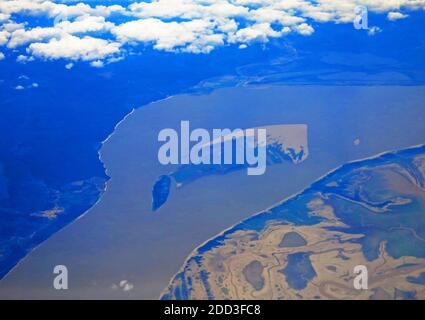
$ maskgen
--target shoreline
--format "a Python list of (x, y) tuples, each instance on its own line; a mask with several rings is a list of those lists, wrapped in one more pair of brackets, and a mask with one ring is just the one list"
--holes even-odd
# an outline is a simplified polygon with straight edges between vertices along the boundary
[(111, 181), (111, 177), (109, 176), (107, 168), (102, 160), (102, 153), (101, 151), (103, 147), (112, 137), (115, 133), (119, 126), (133, 114), (137, 110), (146, 106), (166, 100), (176, 96), (177, 95), (172, 95), (165, 98), (153, 101), (147, 104), (134, 108), (128, 113), (118, 122), (116, 124), (111, 132), (105, 139), (100, 142), (100, 146), (97, 152), (98, 158), (103, 167), (106, 178), (104, 187), (95, 203), (88, 209), (83, 212), (74, 219), (69, 223), (64, 226), (53, 233), (44, 240), (35, 246), (27, 252), (25, 256), (16, 263), (4, 276), (0, 278), (0, 286), (3, 281), (16, 269), (23, 263), (25, 262), (30, 254), (34, 252), (48, 240), (50, 239), (58, 233), (64, 230), (72, 225), (79, 220), (84, 217), (100, 203), (104, 195), (108, 189), (108, 185)]
[[(350, 86), (342, 91), (353, 95), (356, 100), (372, 95), (381, 99), (383, 107), (376, 109), (371, 113), (356, 112), (359, 126), (345, 130), (342, 140), (333, 134), (345, 118), (339, 118), (355, 111), (348, 106), (342, 109), (329, 108), (329, 103), (338, 104), (345, 101), (342, 94), (329, 101), (325, 99), (333, 90), (324, 86), (301, 87), (294, 90), (289, 86), (265, 86), (266, 91), (250, 90), (263, 87), (256, 85), (235, 89), (226, 87), (200, 96), (185, 92), (157, 100), (138, 108), (134, 108), (116, 124), (113, 130), (102, 142), (97, 154), (108, 178), (102, 194), (94, 205), (58, 232), (56, 236), (32, 254), (28, 255), (13, 268), (14, 273), (7, 276), (2, 288), (7, 296), (17, 295), (22, 296), (16, 285), (32, 273), (41, 275), (40, 279), (28, 282), (37, 285), (23, 296), (42, 295), (49, 298), (55, 296), (54, 292), (34, 290), (44, 288), (50, 276), (50, 266), (58, 261), (74, 267), (79, 282), (69, 294), (76, 297), (120, 297), (120, 292), (108, 291), (108, 279), (128, 279), (137, 286), (131, 296), (155, 299), (166, 290), (175, 276), (179, 273), (190, 256), (203, 245), (244, 221), (303, 192), (309, 186), (347, 164), (377, 157), (389, 152), (422, 145), (423, 140), (418, 139), (418, 133), (423, 131), (415, 114), (419, 107), (419, 102), (399, 109), (399, 103), (387, 105), (388, 88), (359, 90)], [(219, 210), (221, 217), (216, 216), (218, 206), (211, 204), (204, 208), (199, 201), (208, 202), (209, 192), (195, 193), (201, 187), (221, 186), (220, 177), (202, 180), (199, 186), (191, 187), (175, 197), (158, 215), (152, 215), (150, 209), (151, 184), (164, 170), (156, 161), (156, 132), (165, 125), (178, 126), (180, 119), (194, 120), (194, 125), (207, 127), (221, 124), (228, 127), (283, 123), (298, 123), (305, 120), (311, 130), (310, 144), (314, 156), (304, 169), (276, 168), (275, 175), (257, 181), (266, 184), (259, 199), (242, 202), (248, 191), (257, 193), (255, 184), (241, 188), (236, 195), (238, 206), (226, 206)], [(323, 100), (303, 99), (301, 107), (290, 108), (285, 112), (281, 107), (282, 99), (290, 106), (305, 92), (318, 94)], [(382, 128), (369, 127), (368, 121), (379, 115), (381, 111), (391, 112), (391, 120)], [(404, 96), (423, 92), (423, 87), (411, 90), (397, 85), (396, 93), (397, 101)], [(206, 220), (211, 222), (195, 232), (195, 238), (183, 235), (188, 233), (187, 224), (202, 223)], [(411, 132), (398, 138), (392, 128), (404, 127), (414, 119)], [(113, 257), (127, 262), (124, 266), (114, 268), (100, 262)], [(257, 108), (265, 94), (268, 98), (268, 114)], [(227, 176), (226, 180), (236, 187), (240, 177)], [(171, 250), (174, 241), (181, 233), (183, 241), (176, 248)], [(100, 244), (104, 250), (97, 256), (90, 252)], [(385, 128), (389, 133), (383, 142), (377, 138)], [(362, 146), (353, 145), (353, 139), (359, 135), (362, 139)], [(247, 114), (240, 120), (228, 116), (237, 113)], [(241, 103), (234, 105), (235, 98), (244, 99), (249, 105)], [(413, 111), (407, 113), (405, 118), (399, 115), (408, 107)], [(168, 257), (158, 257), (157, 250), (163, 250)], [(201, 219), (198, 209), (209, 215)], [(89, 277), (85, 271), (99, 270)], [(165, 238), (154, 240), (166, 231)], [(361, 109), (369, 109), (370, 105), (365, 103)], [(162, 222), (169, 223), (169, 227), (160, 226)], [(299, 177), (290, 182), (287, 177)], [(228, 196), (217, 191), (216, 196)], [(96, 283), (88, 285), (92, 279), (97, 279)], [(81, 222), (81, 216), (89, 217)], [(117, 251), (119, 245), (125, 249)], [(87, 240), (91, 243), (84, 247)], [(151, 247), (143, 248), (146, 243)], [(78, 227), (74, 224), (79, 219)], [(146, 259), (136, 258), (141, 255)], [(165, 100), (172, 101), (161, 104)]]
[[(85, 216), (99, 204), (102, 200), (104, 195), (108, 189), (108, 186), (112, 178), (108, 173), (108, 169), (102, 159), (102, 150), (105, 144), (113, 137), (120, 125), (121, 125), (138, 110), (140, 109), (154, 104), (163, 102), (182, 95), (193, 95), (202, 94), (202, 88), (197, 89), (197, 85), (203, 81), (200, 81), (199, 83), (189, 88), (184, 90), (180, 93), (168, 96), (164, 98), (152, 101), (139, 107), (135, 107), (120, 120), (115, 124), (113, 130), (108, 134), (106, 138), (100, 141), (100, 146), (97, 151), (98, 159), (102, 166), (106, 177), (104, 188), (100, 193), (98, 198), (92, 206), (83, 212), (70, 222), (49, 236), (41, 242), (29, 250), (22, 259), (21, 259), (0, 278), (0, 284), (16, 269), (23, 263), (25, 262), (29, 255), (35, 251), (47, 241), (58, 233), (66, 229)], [(224, 87), (219, 86), (206, 93), (208, 95), (215, 91)], [(194, 87), (195, 91), (189, 91)], [(252, 87), (258, 87), (256, 85)], [(209, 79), (205, 79), (204, 81)]]
[(199, 245), (191, 251), (184, 261), (181, 267), (173, 276), (166, 287), (162, 290), (158, 298), (159, 300), (168, 289), (174, 281), (175, 277), (180, 273), (183, 272), (187, 262), (197, 254), (197, 251), (211, 241), (217, 238), (225, 235), (225, 233), (230, 231), (239, 225), (250, 219), (254, 218), (261, 214), (267, 213), (268, 211), (293, 199), (299, 196), (310, 189), (317, 183), (319, 182), (347, 166), (364, 162), (370, 160), (375, 160), (385, 155), (392, 154), (396, 154), (399, 152), (412, 150), (420, 148), (425, 147), (425, 143), (410, 146), (406, 148), (398, 149), (392, 149), (378, 153), (378, 154), (371, 156), (349, 161), (331, 170), (324, 174), (314, 181), (309, 185), (298, 192), (287, 197), (283, 199), (260, 211), (256, 212), (250, 216), (234, 224), (228, 228), (208, 239)]

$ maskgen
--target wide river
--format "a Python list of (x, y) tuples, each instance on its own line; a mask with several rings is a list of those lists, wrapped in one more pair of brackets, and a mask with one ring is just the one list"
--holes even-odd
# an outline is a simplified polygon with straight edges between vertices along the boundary
[[(220, 89), (206, 95), (182, 95), (142, 107), (123, 120), (101, 149), (101, 158), (110, 177), (106, 190), (99, 202), (82, 217), (54, 235), (33, 251), (0, 282), (0, 298), (121, 298), (156, 299), (193, 249), (204, 241), (241, 220), (301, 190), (332, 169), (346, 162), (374, 155), (386, 151), (425, 143), (425, 87), (355, 86), (263, 86)], [(165, 128), (179, 128), (181, 120), (189, 120), (192, 128), (246, 128), (278, 124), (307, 124), (309, 157), (300, 164), (286, 163), (269, 167), (263, 176), (248, 176), (245, 170), (226, 175), (205, 177), (171, 192), (167, 203), (156, 212), (151, 212), (151, 189), (160, 175), (169, 173), (172, 168), (162, 166), (157, 159), (159, 144), (157, 140), (158, 131)], [(66, 265), (69, 273), (69, 290), (53, 290), (53, 268), (57, 265)]]

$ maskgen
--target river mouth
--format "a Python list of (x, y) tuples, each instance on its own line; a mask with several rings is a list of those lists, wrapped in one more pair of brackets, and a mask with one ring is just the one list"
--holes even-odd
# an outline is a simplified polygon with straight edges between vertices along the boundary
[[(182, 95), (146, 106), (134, 112), (119, 125), (101, 149), (101, 158), (111, 179), (101, 200), (82, 218), (53, 236), (33, 252), (0, 283), (0, 296), (10, 298), (123, 298), (156, 299), (192, 250), (209, 238), (241, 220), (301, 190), (332, 169), (350, 161), (375, 155), (382, 152), (424, 143), (423, 106), (425, 87), (402, 87), (378, 86), (374, 87), (312, 86), (274, 86), (221, 89), (207, 95)], [(309, 157), (299, 165), (288, 162), (268, 167), (266, 173), (260, 176), (248, 176), (244, 170), (223, 175), (209, 175), (179, 188), (172, 186), (169, 199), (159, 210), (152, 212), (151, 189), (157, 179), (176, 168), (165, 167), (158, 162), (157, 153), (160, 144), (157, 138), (158, 132), (165, 128), (179, 128), (181, 120), (189, 120), (193, 128), (245, 128), (281, 124), (306, 124), (308, 128)], [(65, 292), (54, 291), (51, 287), (52, 268), (59, 264), (65, 264), (71, 273), (70, 289)], [(132, 285), (131, 290), (122, 290), (119, 284), (125, 280)]]

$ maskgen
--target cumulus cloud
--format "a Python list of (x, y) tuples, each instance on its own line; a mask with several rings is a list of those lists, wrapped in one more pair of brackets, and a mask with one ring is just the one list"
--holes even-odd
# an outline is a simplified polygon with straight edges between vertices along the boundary
[[(121, 59), (127, 47), (135, 45), (151, 45), (154, 49), (179, 52), (207, 53), (222, 45), (235, 45), (242, 49), (254, 42), (268, 43), (269, 39), (283, 37), (290, 33), (306, 36), (311, 36), (321, 23), (352, 23), (355, 16), (355, 8), (360, 5), (365, 6), (371, 12), (386, 15), (388, 20), (393, 21), (408, 17), (406, 11), (425, 9), (425, 0), (258, 0), (169, 0), (135, 1), (125, 5), (95, 5), (87, 0), (79, 3), (72, 1), (30, 0), (0, 0), (0, 46), (6, 46), (12, 49), (25, 48), (30, 56), (20, 60), (25, 62), (34, 57), (46, 59), (64, 59), (89, 61), (95, 67)], [(15, 21), (26, 21), (26, 17), (39, 16), (52, 20), (50, 26), (34, 25), (34, 19), (19, 24)], [(374, 35), (382, 30), (377, 26), (368, 30), (369, 35)]]
[(64, 34), (61, 30), (51, 27), (44, 28), (40, 27), (38, 27), (28, 30), (22, 29), (18, 29), (10, 33), (10, 39), (7, 46), (10, 48), (14, 48), (33, 42), (37, 42), (45, 40), (48, 40), (52, 38), (60, 38)]
[(52, 39), (46, 43), (32, 43), (29, 47), (27, 51), (36, 57), (40, 57), (46, 59), (58, 59), (63, 58), (73, 60), (82, 60), (89, 61), (104, 58), (116, 54), (120, 51), (120, 44), (115, 42), (110, 42), (106, 40), (86, 36), (82, 38), (70, 35), (68, 35), (58, 40)]
[(409, 15), (398, 12), (389, 12), (387, 15), (387, 19), (391, 21), (394, 21), (407, 18), (408, 16)]
[(2, 30), (8, 32), (12, 32), (16, 30), (21, 29), (25, 27), (25, 23), (16, 23), (11, 21), (7, 21), (7, 22), (2, 24), (1, 27)]
[(0, 52), (0, 61), (5, 59), (5, 57), (4, 53)]
[(76, 4), (57, 3), (53, 1), (43, 0), (3, 0), (0, 4), (0, 13), (4, 15), (9, 15), (18, 14), (36, 16), (44, 15), (50, 17), (64, 16), (65, 17), (77, 17), (83, 15), (94, 15), (107, 17), (115, 13), (125, 13), (126, 9), (119, 5), (113, 5), (109, 6), (99, 5), (93, 7), (83, 2), (84, 0)]
[(242, 6), (233, 4), (229, 1), (225, 0), (208, 1), (202, 2), (191, 0), (158, 0), (150, 2), (140, 2), (132, 4), (129, 7), (131, 13), (140, 18), (179, 18), (188, 19), (211, 18), (218, 17), (223, 18), (230, 17), (247, 16), (249, 12), (249, 8)]
[(201, 19), (197, 19), (181, 22), (167, 22), (154, 18), (148, 19), (142, 19), (121, 24), (113, 29), (112, 32), (120, 42), (135, 42), (152, 43), (154, 48), (164, 50), (172, 50), (180, 47), (184, 47), (190, 44), (195, 44), (201, 39), (207, 45), (210, 41), (216, 44), (222, 44), (221, 35), (215, 35), (211, 37), (215, 26), (213, 22)]
[(67, 63), (65, 66), (66, 69), (69, 70), (73, 68), (74, 67), (74, 63)]
[(5, 31), (0, 31), (0, 46), (1, 46), (5, 45), (8, 41), (9, 36), (9, 32)]
[(314, 31), (313, 27), (305, 23), (303, 23), (301, 24), (296, 26), (295, 29), (302, 35), (306, 36), (311, 35)]
[(107, 31), (113, 28), (114, 24), (105, 20), (105, 18), (101, 16), (89, 16), (85, 15), (77, 18), (72, 22), (68, 20), (61, 21), (55, 25), (55, 29), (59, 29), (62, 31), (70, 34), (81, 33), (100, 32)]
[(382, 29), (376, 26), (374, 26), (368, 29), (368, 34), (369, 36), (373, 36), (383, 31), (382, 30)]
[(281, 32), (276, 31), (271, 27), (270, 23), (260, 23), (238, 30), (234, 35), (229, 36), (229, 41), (232, 43), (238, 42), (243, 43), (249, 43), (255, 41), (266, 42), (270, 38), (277, 37), (281, 36)]
[(21, 63), (25, 63), (31, 61), (35, 60), (34, 59), (34, 57), (30, 56), (22, 55), (18, 55), (16, 59), (17, 62)]
[(96, 61), (93, 61), (89, 64), (92, 66), (96, 68), (102, 68), (104, 65), (103, 61), (99, 60), (94, 60)]
[(0, 22), (6, 21), (10, 19), (10, 15), (9, 14), (1, 13), (0, 14)]

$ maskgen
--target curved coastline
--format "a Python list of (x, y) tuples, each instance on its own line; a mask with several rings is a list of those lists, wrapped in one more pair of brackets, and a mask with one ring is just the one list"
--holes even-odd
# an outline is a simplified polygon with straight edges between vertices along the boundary
[(5, 279), (23, 263), (24, 263), (30, 254), (35, 251), (54, 235), (68, 228), (72, 225), (77, 221), (84, 217), (95, 207), (101, 202), (104, 195), (108, 188), (111, 178), (108, 173), (108, 169), (105, 165), (102, 159), (102, 149), (105, 144), (112, 138), (117, 130), (121, 124), (125, 122), (133, 113), (139, 109), (152, 104), (159, 103), (163, 101), (167, 100), (176, 96), (177, 95), (170, 95), (165, 98), (156, 100), (142, 106), (133, 108), (130, 112), (125, 115), (121, 120), (117, 122), (110, 134), (103, 140), (100, 143), (97, 153), (99, 161), (104, 169), (104, 172), (106, 176), (106, 179), (103, 190), (100, 193), (97, 200), (91, 207), (84, 211), (69, 223), (64, 226), (53, 233), (41, 242), (29, 250), (25, 256), (21, 259), (10, 269), (0, 278), (0, 283)]
[[(270, 171), (269, 178), (257, 182), (267, 187), (259, 196), (254, 183), (247, 185), (242, 175), (200, 180), (197, 185), (179, 190), (167, 206), (153, 216), (147, 207), (151, 200), (150, 179), (155, 179), (167, 169), (157, 163), (156, 133), (159, 128), (180, 123), (180, 117), (194, 119), (194, 126), (218, 127), (225, 126), (253, 126), (263, 123), (292, 123), (307, 116), (303, 109), (312, 111), (332, 110), (316, 101), (306, 100), (304, 106), (282, 111), (280, 100), (295, 98), (306, 92), (319, 92), (324, 98), (332, 88), (318, 87), (295, 88), (284, 86), (274, 86), (262, 91), (245, 89), (228, 89), (199, 96), (188, 94), (175, 95), (148, 104), (142, 108), (135, 109), (115, 126), (115, 130), (105, 139), (99, 152), (100, 158), (110, 177), (104, 193), (87, 217), (77, 224), (73, 222), (67, 226), (37, 252), (30, 255), (26, 261), (1, 287), (9, 291), (8, 296), (14, 296), (15, 285), (27, 279), (28, 272), (42, 276), (33, 283), (40, 286), (50, 283), (51, 272), (48, 266), (56, 261), (67, 263), (74, 270), (75, 282), (70, 297), (90, 297), (121, 298), (123, 293), (111, 288), (111, 281), (125, 279), (135, 284), (135, 289), (125, 295), (137, 298), (157, 298), (195, 247), (210, 240), (228, 228), (252, 217), (250, 213), (261, 212), (272, 203), (278, 203), (294, 195), (319, 177), (336, 170), (340, 164), (374, 157), (383, 150), (404, 148), (418, 143), (417, 134), (394, 141), (391, 133), (384, 142), (374, 138), (376, 130), (368, 125), (369, 114), (358, 112), (367, 122), (344, 135), (344, 141), (334, 141), (334, 129), (340, 118), (316, 118), (314, 113), (306, 120), (312, 130), (311, 139), (318, 136), (322, 139), (310, 141), (314, 150), (312, 160), (302, 164), (303, 168), (288, 166)], [(239, 191), (228, 200), (225, 194), (211, 193), (211, 187), (221, 187), (229, 182)], [(270, 104), (270, 114), (261, 117), (265, 112), (255, 107), (264, 95), (274, 98)], [(207, 216), (208, 224), (196, 231), (195, 238), (185, 225), (202, 219), (203, 224)], [(390, 133), (403, 117), (396, 116), (405, 109), (401, 107), (384, 128)], [(230, 115), (248, 110), (249, 117), (243, 118), (241, 122), (229, 123)], [(256, 194), (244, 208), (228, 205), (235, 202), (241, 205), (248, 194)], [(86, 286), (88, 280), (94, 279), (91, 270), (97, 270), (98, 276), (94, 275), (99, 283), (91, 287)], [(57, 293), (49, 292), (48, 288), (40, 287), (48, 290), (36, 292), (48, 298), (57, 297)], [(349, 87), (341, 90), (368, 94), (370, 90)], [(361, 136), (362, 142), (360, 147), (353, 145), (354, 134)], [(224, 206), (211, 201), (212, 197), (223, 196)], [(17, 291), (16, 295), (32, 296), (35, 292), (30, 287), (28, 292)], [(335, 154), (335, 142), (339, 146), (337, 150), (342, 157), (337, 159), (326, 157)], [(156, 103), (173, 97), (177, 99), (156, 107)], [(418, 89), (396, 88), (402, 92), (407, 91), (416, 93)], [(281, 183), (286, 180), (294, 182), (289, 187)], [(378, 88), (379, 97), (388, 90)], [(242, 96), (244, 103), (233, 104)], [(293, 110), (297, 115), (290, 117), (286, 116)], [(180, 237), (182, 243), (176, 244), (175, 239)], [(211, 203), (210, 207), (204, 209), (206, 203)], [(114, 259), (107, 264), (104, 259)], [(133, 258), (135, 251), (140, 258)], [(190, 240), (184, 235), (190, 232)], [(211, 119), (212, 114), (220, 117)], [(326, 104), (339, 102), (330, 102), (326, 98)], [(323, 137), (317, 132), (325, 132)], [(383, 110), (379, 109), (372, 116)], [(201, 113), (202, 118), (196, 122)], [(131, 233), (128, 237), (127, 227)], [(369, 131), (359, 131), (365, 128)]]
[(184, 261), (180, 269), (173, 275), (168, 284), (159, 295), (160, 300), (171, 286), (177, 276), (184, 271), (187, 264), (192, 258), (201, 254), (200, 250), (209, 243), (214, 241), (218, 238), (224, 238), (226, 234), (230, 233), (238, 226), (249, 220), (257, 217), (262, 214), (264, 215), (270, 214), (270, 210), (287, 202), (294, 199), (307, 192), (319, 183), (335, 174), (348, 168), (354, 165), (360, 165), (372, 160), (378, 160), (384, 156), (393, 155), (403, 152), (413, 151), (425, 147), (425, 143), (423, 143), (400, 149), (393, 149), (381, 152), (375, 155), (350, 161), (339, 166), (327, 172), (311, 183), (310, 185), (296, 193), (285, 198), (264, 209), (257, 212), (233, 225), (205, 241), (192, 250), (191, 252)]

